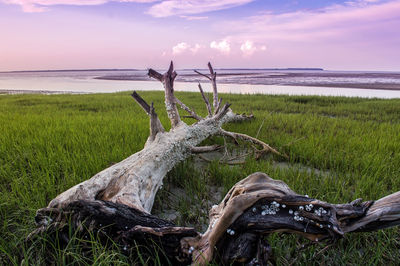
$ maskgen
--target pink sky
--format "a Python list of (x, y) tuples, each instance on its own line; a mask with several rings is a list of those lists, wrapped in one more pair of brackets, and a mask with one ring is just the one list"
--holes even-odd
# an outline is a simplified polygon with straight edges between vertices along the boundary
[(400, 1), (368, 0), (345, 1), (339, 0), (311, 1), (277, 0), (273, 1), (257, 0), (166, 0), (29, 0), (0, 0), (0, 70), (114, 68), (129, 68), (166, 67), (170, 59), (174, 60), (178, 68), (204, 68), (209, 60), (217, 67), (269, 68), (274, 67), (322, 67), (326, 69), (351, 70), (379, 70), (400, 71)]

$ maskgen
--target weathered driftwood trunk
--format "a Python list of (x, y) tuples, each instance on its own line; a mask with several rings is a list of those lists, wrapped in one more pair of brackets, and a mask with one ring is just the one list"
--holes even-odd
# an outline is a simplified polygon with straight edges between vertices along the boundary
[[(151, 211), (156, 193), (162, 185), (163, 179), (169, 171), (179, 162), (185, 159), (193, 153), (211, 151), (219, 148), (218, 146), (196, 147), (201, 142), (212, 135), (221, 134), (231, 134), (234, 138), (236, 133), (224, 132), (221, 127), (223, 123), (248, 119), (252, 116), (236, 115), (229, 108), (229, 103), (221, 106), (221, 102), (214, 103), (214, 113), (211, 113), (211, 107), (200, 86), (201, 91), (209, 111), (209, 116), (203, 119), (177, 99), (174, 95), (173, 82), (177, 74), (173, 70), (172, 62), (169, 71), (163, 75), (153, 70), (149, 70), (149, 75), (161, 81), (165, 88), (165, 102), (167, 113), (170, 119), (172, 128), (169, 132), (165, 131), (152, 105), (150, 107), (135, 91), (132, 95), (150, 117), (150, 135), (143, 150), (136, 153), (124, 160), (108, 168), (97, 174), (90, 179), (62, 193), (50, 202), (49, 207), (58, 208), (65, 206), (74, 201), (79, 200), (91, 201), (96, 200), (103, 200), (121, 204), (149, 213)], [(177, 103), (199, 122), (189, 126), (181, 120), (177, 108)], [(265, 144), (259, 141), (263, 146), (268, 148), (272, 151), (277, 152)], [(210, 65), (211, 76), (216, 76)]]
[[(348, 204), (331, 204), (296, 194), (284, 182), (274, 180), (262, 173), (256, 173), (242, 180), (231, 189), (221, 203), (210, 210), (210, 224), (208, 229), (203, 235), (191, 228), (177, 227), (172, 223), (150, 215), (156, 193), (161, 186), (165, 176), (172, 167), (192, 154), (216, 150), (218, 146), (197, 147), (197, 145), (210, 136), (219, 134), (237, 139), (244, 139), (262, 147), (259, 153), (268, 151), (281, 155), (262, 141), (243, 134), (225, 131), (220, 127), (227, 122), (250, 119), (251, 116), (233, 114), (228, 104), (222, 105), (217, 93), (216, 74), (209, 63), (210, 76), (197, 72), (211, 81), (213, 88), (213, 109), (199, 83), (199, 89), (207, 108), (208, 116), (203, 119), (174, 96), (173, 84), (176, 74), (171, 63), (169, 70), (163, 75), (151, 69), (149, 75), (163, 83), (165, 90), (165, 105), (172, 129), (168, 132), (165, 131), (152, 105), (148, 105), (135, 91), (132, 96), (150, 117), (150, 135), (143, 150), (99, 173), (90, 179), (69, 189), (52, 200), (47, 208), (38, 210), (36, 220), (38, 227), (31, 237), (44, 232), (57, 237), (61, 244), (68, 244), (71, 231), (84, 238), (93, 232), (100, 236), (101, 241), (106, 242), (111, 239), (120, 246), (122, 251), (128, 253), (137, 252), (139, 247), (148, 247), (138, 251), (151, 256), (148, 250), (159, 250), (163, 255), (163, 260), (175, 264), (205, 264), (213, 259), (221, 263), (241, 262), (262, 265), (266, 263), (270, 250), (264, 236), (272, 232), (287, 232), (296, 233), (314, 241), (339, 238), (346, 233), (375, 230), (400, 224), (400, 192), (396, 193), (374, 202), (357, 200)], [(198, 121), (190, 126), (181, 121), (176, 104), (180, 105), (190, 116)]]
[(144, 149), (132, 155), (126, 159), (100, 172), (90, 179), (66, 191), (50, 202), (49, 207), (59, 207), (64, 206), (75, 200), (85, 200), (89, 201), (98, 199), (123, 204), (150, 213), (153, 205), (155, 194), (162, 185), (163, 179), (172, 167), (192, 154), (195, 146), (210, 136), (217, 134), (223, 122), (229, 121), (236, 118), (232, 113), (222, 118), (216, 117), (207, 118), (191, 126), (189, 126), (182, 122), (178, 124), (169, 132), (161, 132), (156, 135), (154, 139), (148, 140)]

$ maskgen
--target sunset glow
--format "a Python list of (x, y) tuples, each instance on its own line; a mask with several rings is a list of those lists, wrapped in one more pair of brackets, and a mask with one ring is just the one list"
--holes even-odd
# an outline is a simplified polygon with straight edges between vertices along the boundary
[(379, 70), (400, 71), (400, 1), (368, 0), (340, 1), (336, 0), (316, 1), (270, 0), (166, 0), (7, 0), (0, 0), (0, 71), (48, 69), (129, 68), (165, 67), (171, 59), (175, 61), (177, 68), (190, 68), (204, 66), (210, 60), (218, 67), (239, 68), (312, 67), (346, 70)]

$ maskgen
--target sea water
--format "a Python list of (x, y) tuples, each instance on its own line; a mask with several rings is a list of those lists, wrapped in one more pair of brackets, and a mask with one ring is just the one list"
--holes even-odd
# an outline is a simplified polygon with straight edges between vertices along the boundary
[[(391, 72), (349, 72), (309, 70), (281, 70), (239, 69), (218, 70), (218, 88), (220, 93), (259, 94), (315, 95), (335, 96), (391, 98), (400, 98), (400, 90), (352, 89), (352, 88), (316, 86), (312, 84), (362, 84), (377, 84), (400, 84), (400, 73)], [(150, 80), (146, 74), (148, 70), (75, 70), (73, 71), (38, 71), (4, 72), (0, 73), (0, 90), (25, 90), (47, 92), (92, 93), (107, 93), (123, 91), (144, 90), (163, 90), (162, 83)], [(208, 81), (190, 70), (178, 70), (178, 77), (175, 83), (175, 91), (198, 91), (197, 82), (201, 82), (204, 90), (211, 92), (211, 87)], [(207, 73), (205, 69), (201, 72)]]

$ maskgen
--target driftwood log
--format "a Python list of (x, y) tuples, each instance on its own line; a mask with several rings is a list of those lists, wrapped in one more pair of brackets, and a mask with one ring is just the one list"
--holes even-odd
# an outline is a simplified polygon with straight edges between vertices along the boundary
[[(150, 117), (150, 135), (143, 149), (120, 162), (102, 171), (91, 178), (65, 191), (52, 200), (47, 207), (37, 211), (36, 220), (37, 228), (28, 239), (45, 233), (49, 237), (56, 237), (61, 247), (67, 245), (73, 231), (75, 236), (86, 238), (91, 234), (96, 234), (102, 242), (112, 241), (120, 247), (122, 252), (129, 254), (139, 252), (143, 255), (152, 256), (153, 251), (163, 254), (160, 259), (162, 263), (204, 265), (213, 260), (221, 264), (242, 263), (253, 265), (266, 265), (271, 251), (266, 238), (271, 232), (282, 232), (295, 233), (313, 241), (334, 240), (347, 233), (369, 231), (400, 225), (400, 191), (376, 201), (363, 201), (359, 199), (347, 204), (332, 204), (297, 194), (288, 187), (284, 182), (272, 179), (263, 173), (254, 173), (236, 184), (228, 193), (219, 205), (213, 206), (209, 213), (209, 226), (206, 232), (200, 233), (192, 228), (178, 227), (171, 222), (161, 219), (150, 214), (156, 194), (163, 182), (163, 178), (177, 163), (195, 153), (202, 153), (219, 149), (217, 145), (197, 147), (201, 142), (210, 136), (218, 134), (236, 139), (246, 140), (261, 147), (258, 153), (270, 152), (284, 156), (264, 142), (244, 134), (225, 131), (221, 127), (224, 123), (247, 120), (253, 117), (233, 113), (229, 104), (222, 105), (222, 100), (218, 98), (216, 74), (209, 62), (208, 66), (210, 74), (197, 73), (210, 80), (213, 90), (212, 106), (199, 83), (199, 89), (208, 111), (207, 117), (202, 117), (175, 97), (173, 84), (177, 75), (171, 62), (169, 69), (164, 75), (150, 68), (148, 75), (163, 83), (165, 90), (165, 106), (171, 125), (171, 130), (166, 132), (155, 111), (153, 104), (149, 104), (135, 92), (131, 95)], [(189, 113), (190, 117), (198, 121), (188, 126), (181, 119), (177, 105)]]

